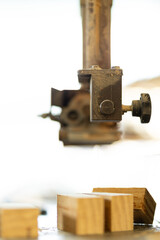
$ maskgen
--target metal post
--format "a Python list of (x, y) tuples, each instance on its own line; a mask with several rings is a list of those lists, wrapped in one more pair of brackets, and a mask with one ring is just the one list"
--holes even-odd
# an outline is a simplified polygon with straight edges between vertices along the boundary
[(102, 68), (106, 69), (111, 67), (110, 54), (110, 34), (111, 16), (111, 12), (112, 0), (81, 0), (81, 12), (82, 16), (83, 32), (83, 68), (88, 68), (92, 66), (93, 65), (98, 65)]

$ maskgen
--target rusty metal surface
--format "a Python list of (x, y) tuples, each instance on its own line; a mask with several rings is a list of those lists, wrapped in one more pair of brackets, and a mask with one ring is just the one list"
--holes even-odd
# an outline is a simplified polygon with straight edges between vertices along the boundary
[(61, 91), (54, 88), (51, 88), (51, 106), (56, 106), (63, 107), (67, 106), (71, 99), (78, 94), (82, 94), (87, 91), (85, 90), (65, 90)]
[(132, 103), (132, 116), (140, 117), (141, 123), (148, 123), (150, 121), (151, 115), (151, 102), (150, 95), (145, 93), (146, 94), (142, 93), (144, 94), (141, 94), (140, 100), (133, 100)]
[(123, 114), (128, 111), (132, 111), (132, 116), (141, 118), (140, 119), (141, 123), (148, 123), (150, 122), (152, 107), (150, 95), (146, 93), (141, 93), (140, 100), (134, 100), (132, 101), (132, 105), (123, 105), (122, 108), (122, 114)]
[(115, 122), (121, 121), (122, 117), (122, 114), (128, 111), (132, 111), (133, 116), (137, 116), (140, 117), (142, 123), (148, 123), (151, 115), (151, 102), (149, 94), (141, 94), (140, 100), (132, 101), (132, 105), (122, 105), (121, 87), (122, 75), (122, 70), (118, 67), (114, 67), (111, 69), (102, 69), (96, 65), (89, 69), (78, 70), (78, 74), (79, 82), (90, 86), (90, 89), (71, 90), (60, 91), (52, 88), (51, 101), (51, 106), (58, 106), (62, 108), (61, 114), (55, 116), (51, 113), (42, 115), (44, 118), (49, 116), (53, 120), (57, 121), (61, 124), (61, 128), (59, 132), (59, 139), (66, 145), (83, 145), (106, 144), (119, 140), (121, 136), (121, 132)]
[(121, 131), (118, 126), (113, 123), (107, 125), (103, 123), (92, 123), (85, 125), (81, 126), (69, 127), (61, 127), (60, 131), (59, 132), (59, 138), (62, 142), (63, 140), (64, 145), (86, 145), (105, 144), (109, 144), (120, 139), (121, 135)]
[[(117, 67), (110, 69), (110, 38), (111, 12), (112, 0), (81, 0), (81, 10), (83, 30), (83, 67), (84, 69), (78, 72), (78, 77), (82, 87), (78, 90), (66, 90), (60, 91), (52, 88), (51, 93), (51, 106), (57, 106), (62, 108), (61, 114), (57, 116), (53, 116), (52, 113), (41, 115), (44, 117), (49, 116), (51, 120), (60, 121), (61, 127), (59, 134), (59, 138), (65, 145), (72, 144), (82, 145), (111, 143), (112, 142), (120, 139), (121, 133), (119, 132), (115, 122), (121, 121), (123, 112), (122, 107), (121, 90), (122, 70)], [(101, 124), (102, 121), (106, 123)], [(94, 65), (91, 69), (90, 67)]]
[[(122, 117), (121, 89), (122, 75), (122, 71), (120, 68), (106, 69), (102, 69), (97, 66), (95, 67), (90, 69), (78, 71), (79, 80), (80, 82), (85, 81), (90, 81), (91, 106), (90, 111), (90, 120), (93, 121), (101, 121), (105, 122), (110, 121), (114, 121), (116, 122), (121, 121)], [(90, 74), (90, 78), (89, 80), (89, 76)], [(113, 106), (112, 110), (111, 106)], [(104, 108), (105, 112), (103, 110)], [(85, 77), (88, 76), (87, 78)]]
[(110, 36), (111, 16), (111, 12), (112, 0), (81, 0), (81, 13), (82, 17), (83, 33), (83, 68), (88, 68), (92, 66), (93, 65), (98, 65), (102, 68), (110, 68), (111, 64), (110, 57)]
[[(106, 144), (111, 143), (120, 139), (121, 135), (121, 132), (114, 122), (107, 123), (90, 123), (90, 94), (89, 90), (85, 89), (75, 90), (66, 90), (60, 91), (56, 89), (52, 88), (51, 93), (51, 106), (58, 106), (62, 108), (61, 114), (55, 116), (50, 113), (41, 115), (43, 118), (50, 117), (51, 120), (58, 121), (61, 125), (59, 133), (59, 140), (63, 142), (65, 146), (66, 145), (85, 145)], [(90, 75), (86, 76), (87, 77), (83, 76), (83, 81), (89, 82)]]
[(60, 116), (61, 122), (62, 122), (67, 126), (73, 126), (71, 127), (78, 126), (82, 126), (86, 124), (88, 124), (89, 120), (90, 110), (89, 112), (90, 106), (90, 97), (89, 93), (81, 93), (80, 91), (80, 93), (74, 96), (70, 101), (67, 106), (62, 109), (62, 112)]
[[(81, 145), (109, 143), (120, 139), (120, 133), (117, 129), (115, 123), (106, 124), (94, 123), (90, 123), (89, 117), (90, 93), (89, 95), (90, 86), (89, 82), (85, 81), (81, 85), (81, 90), (86, 92), (86, 94), (76, 91), (68, 93), (69, 92), (63, 92), (62, 95), (64, 96), (63, 100), (58, 100), (52, 95), (52, 100), (51, 104), (61, 106), (63, 105), (62, 112), (60, 117), (61, 127), (59, 133), (59, 137), (62, 142), (66, 145), (70, 144), (74, 145), (75, 144)], [(111, 10), (112, 0), (81, 0), (81, 11), (83, 31), (83, 68), (87, 68), (94, 64), (98, 64), (103, 68), (110, 68), (110, 32)], [(88, 77), (86, 75), (86, 80)], [(56, 94), (56, 91), (53, 92)]]
[(87, 92), (84, 93), (80, 93), (76, 95), (69, 101), (68, 105), (62, 108), (62, 112), (59, 118), (60, 118), (61, 126), (59, 133), (59, 138), (62, 142), (63, 140), (64, 145), (87, 145), (102, 144), (106, 144), (111, 143), (120, 139), (121, 133), (121, 132), (118, 127), (112, 122), (108, 124), (104, 123), (91, 123), (90, 120), (90, 94)]

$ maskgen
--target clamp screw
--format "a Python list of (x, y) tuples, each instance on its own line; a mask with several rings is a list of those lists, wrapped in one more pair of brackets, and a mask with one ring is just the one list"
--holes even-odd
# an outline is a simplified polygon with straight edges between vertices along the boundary
[(141, 121), (141, 123), (148, 123), (150, 121), (151, 115), (151, 100), (149, 94), (143, 94), (145, 93), (141, 94), (140, 100), (133, 100), (132, 103), (133, 108), (132, 112), (132, 116), (135, 116), (140, 117)]
[(150, 95), (148, 94), (142, 93), (140, 99), (141, 100), (134, 100), (133, 99), (132, 104), (133, 105), (129, 106), (122, 105), (122, 114), (123, 114), (128, 111), (132, 111), (132, 116), (140, 117), (141, 123), (149, 123), (151, 116), (151, 102)]

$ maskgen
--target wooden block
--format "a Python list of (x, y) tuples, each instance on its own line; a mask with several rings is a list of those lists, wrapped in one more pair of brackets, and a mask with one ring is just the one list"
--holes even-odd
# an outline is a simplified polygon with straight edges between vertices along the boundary
[(68, 195), (57, 195), (57, 226), (59, 230), (62, 230), (70, 232), (78, 235), (99, 234), (103, 234), (104, 232), (104, 199), (94, 196), (81, 194), (77, 194), (71, 195), (72, 194)]
[(117, 232), (118, 231), (129, 231), (133, 230), (133, 195), (129, 194), (125, 194), (107, 193), (101, 193), (95, 192), (90, 194), (97, 196), (98, 196), (104, 199), (105, 201), (105, 231)]
[(39, 209), (32, 206), (28, 204), (17, 204), (8, 203), (4, 204), (0, 204), (0, 237), (5, 238), (17, 238), (21, 237), (36, 238), (38, 235), (38, 225), (37, 220), (39, 213)]
[(134, 208), (134, 221), (135, 223), (139, 223), (152, 224), (153, 222), (154, 215), (156, 206), (156, 203), (146, 188), (95, 188), (94, 187), (93, 192), (105, 192), (116, 193), (120, 193), (133, 194)]

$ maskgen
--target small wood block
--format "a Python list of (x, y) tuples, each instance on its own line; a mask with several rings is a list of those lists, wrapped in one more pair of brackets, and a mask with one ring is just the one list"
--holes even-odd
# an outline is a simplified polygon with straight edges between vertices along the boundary
[(79, 235), (98, 234), (104, 234), (104, 199), (95, 196), (80, 194), (71, 194), (67, 195), (57, 195), (57, 226), (59, 230), (63, 230), (69, 232)]
[(94, 187), (93, 192), (105, 192), (116, 193), (120, 193), (133, 194), (134, 208), (134, 223), (139, 223), (152, 224), (153, 222), (156, 205), (156, 203), (146, 188), (95, 188)]
[(93, 195), (98, 196), (104, 199), (105, 201), (105, 231), (117, 232), (118, 231), (129, 231), (133, 230), (133, 195), (129, 194), (125, 194), (107, 193), (100, 193), (96, 192), (94, 193), (90, 193)]
[(3, 238), (19, 238), (23, 237), (32, 238), (36, 238), (38, 235), (38, 225), (37, 220), (39, 213), (40, 212), (38, 208), (33, 207), (32, 205), (26, 204), (5, 203), (0, 205), (0, 237)]

